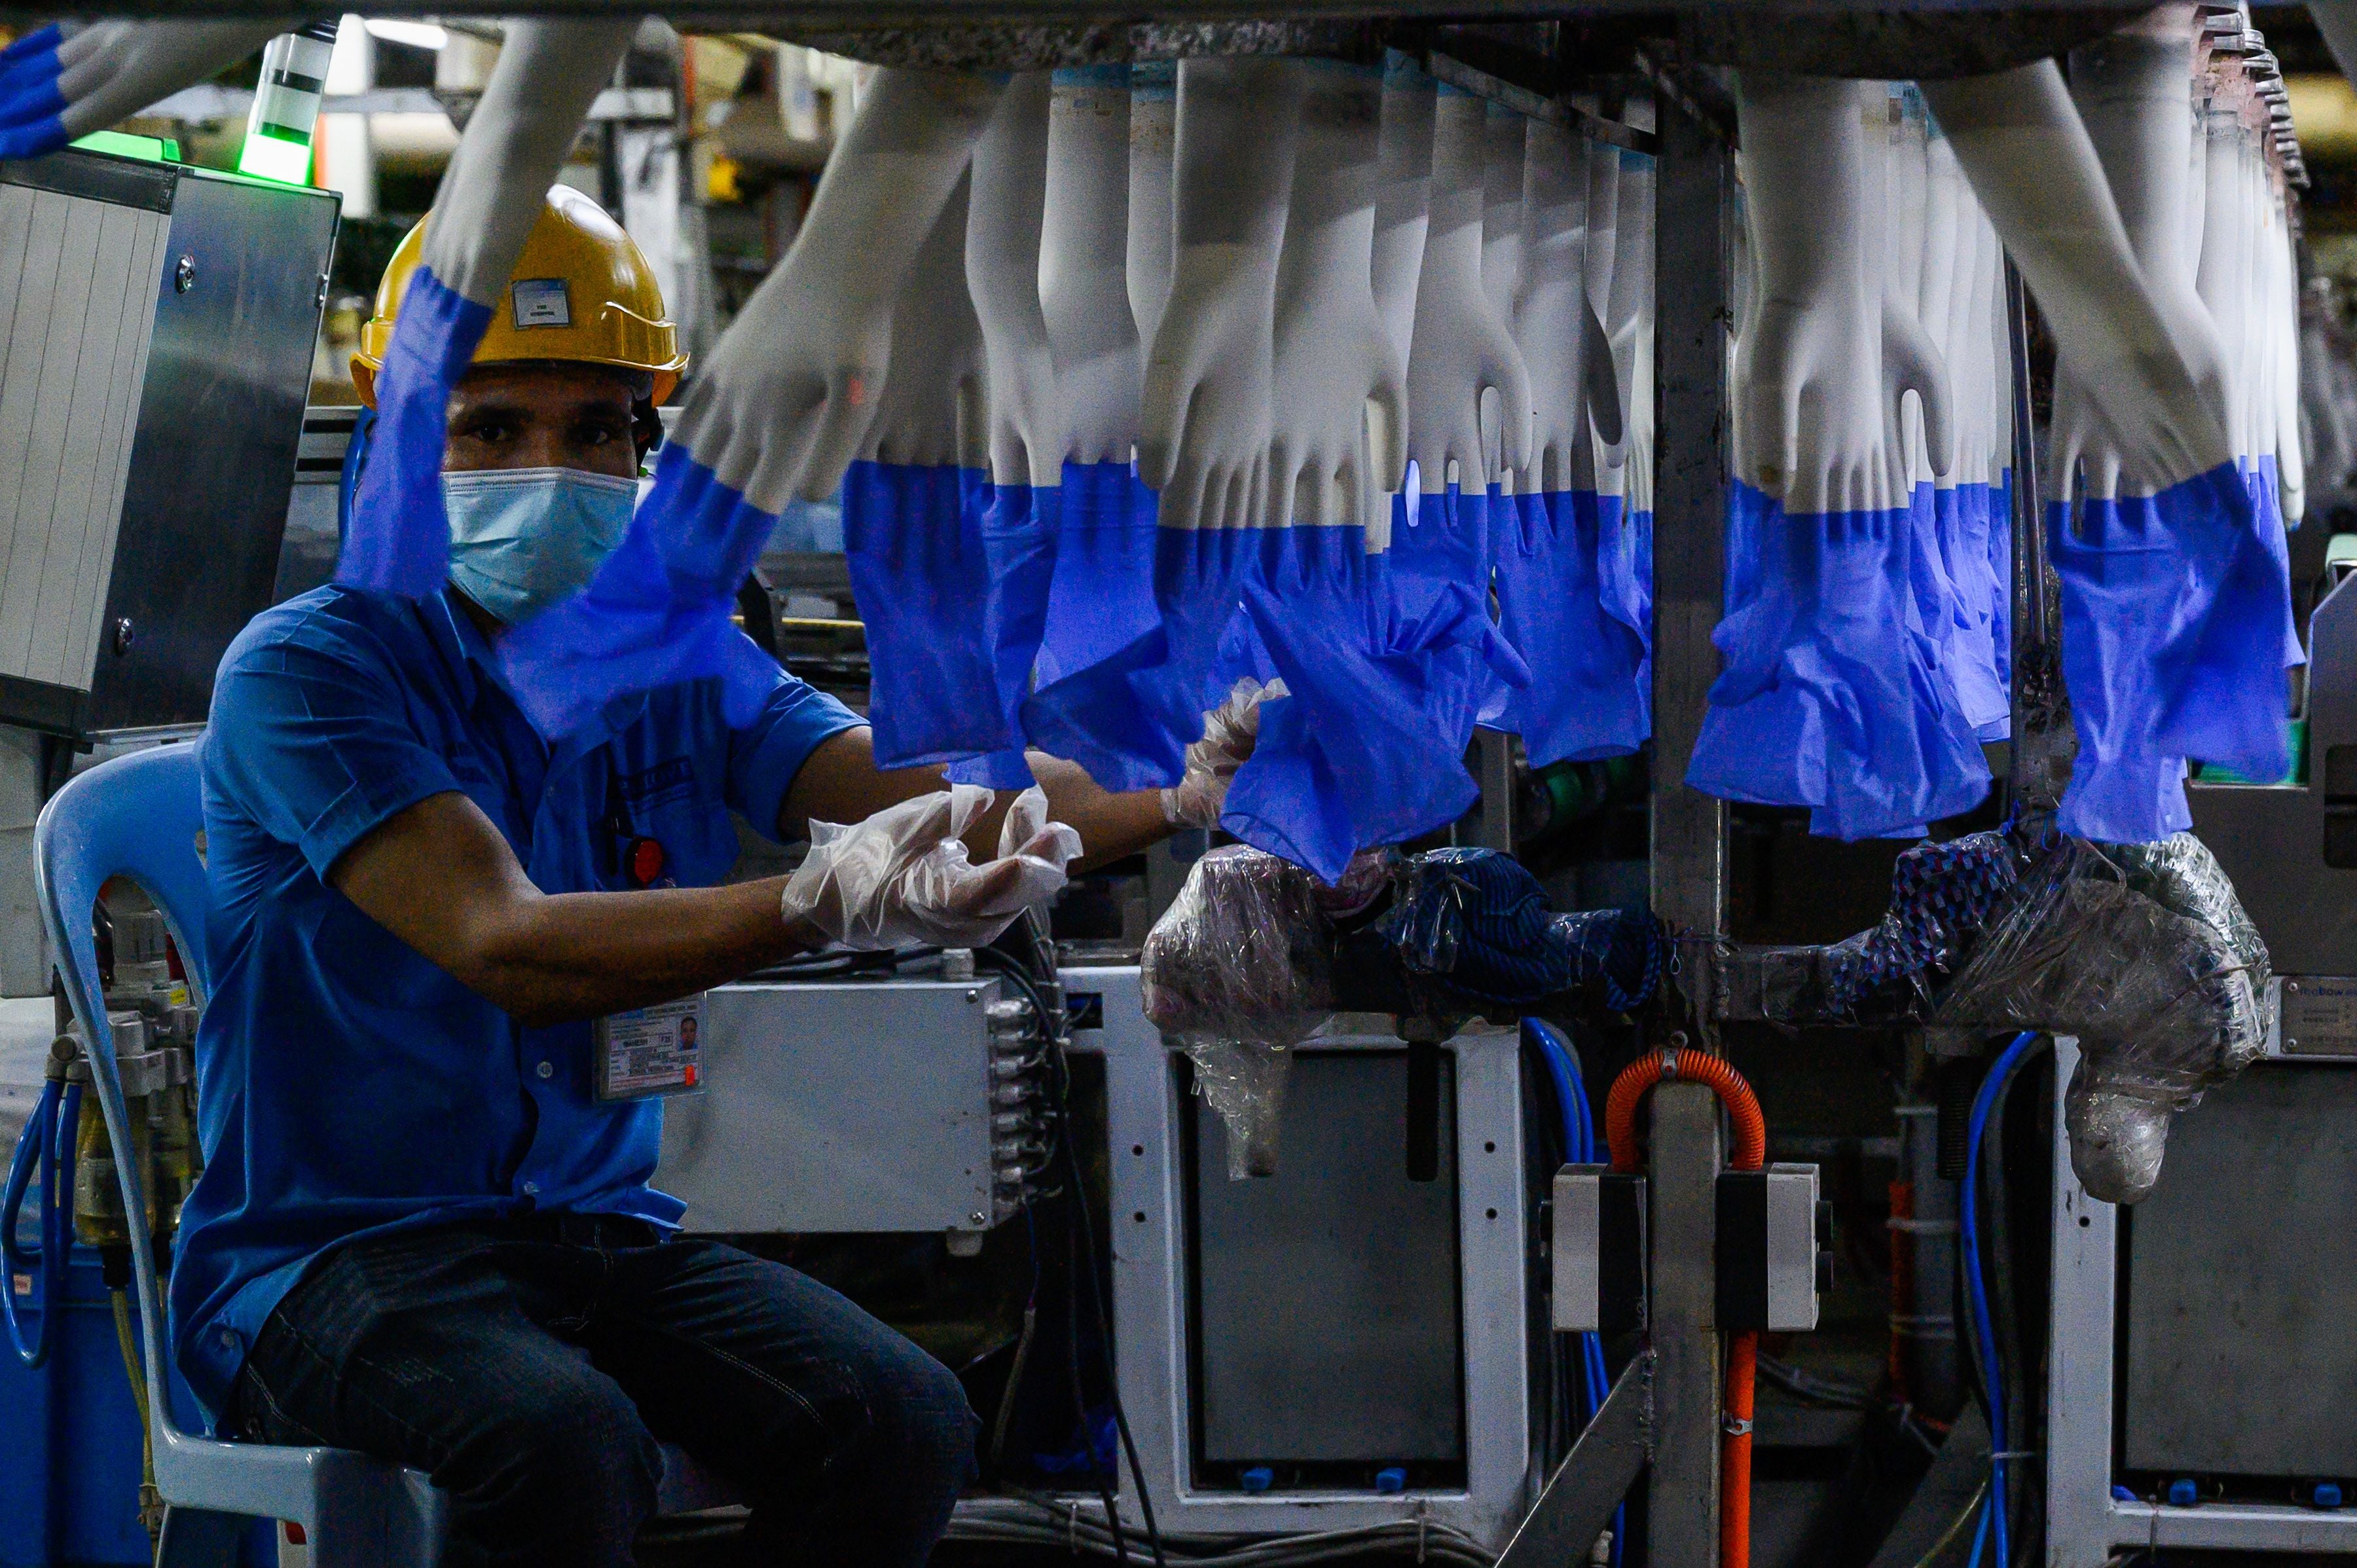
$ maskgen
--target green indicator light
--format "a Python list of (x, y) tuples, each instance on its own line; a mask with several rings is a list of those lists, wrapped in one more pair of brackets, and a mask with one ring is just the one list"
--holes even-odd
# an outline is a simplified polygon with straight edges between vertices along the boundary
[(74, 148), (150, 162), (175, 162), (178, 156), (178, 144), (174, 140), (111, 131), (97, 131), (81, 137), (70, 144)]
[(307, 144), (258, 133), (247, 135), (241, 151), (238, 167), (241, 173), (289, 185), (307, 185), (312, 163), (312, 148)]

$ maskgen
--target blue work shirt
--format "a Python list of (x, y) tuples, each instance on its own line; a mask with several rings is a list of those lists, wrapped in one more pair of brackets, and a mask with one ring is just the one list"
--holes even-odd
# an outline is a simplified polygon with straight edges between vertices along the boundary
[(717, 885), (739, 854), (731, 808), (772, 835), (787, 789), (815, 746), (861, 721), (845, 706), (783, 673), (754, 722), (734, 728), (724, 719), (718, 682), (702, 680), (612, 702), (586, 732), (548, 747), (500, 685), (489, 643), (446, 596), (414, 605), (331, 586), (299, 596), (256, 618), (225, 654), (200, 754), (211, 911), (212, 983), (198, 1048), (200, 1136), (208, 1165), (185, 1206), (170, 1301), (176, 1359), (200, 1400), (218, 1413), (266, 1316), (327, 1249), (390, 1228), (544, 1208), (676, 1223), (683, 1206), (650, 1187), (662, 1127), (660, 1100), (603, 1104), (593, 1097), (588, 1023), (529, 1028), (414, 950), (327, 884), (329, 869), (355, 842), (396, 813), (435, 794), (462, 791), (499, 827), (536, 886), (551, 894), (636, 886), (626, 851), (639, 838), (661, 844), (660, 883)]

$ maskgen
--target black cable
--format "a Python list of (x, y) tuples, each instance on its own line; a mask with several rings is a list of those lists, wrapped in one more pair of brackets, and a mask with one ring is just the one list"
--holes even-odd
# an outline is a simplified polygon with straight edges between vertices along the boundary
[(1078, 1419), (1083, 1451), (1112, 1533), (1116, 1561), (1125, 1564), (1128, 1562), (1126, 1540), (1112, 1489), (1118, 1477), (1118, 1466), (1110, 1476), (1096, 1464), (1095, 1433), (1091, 1423), (1080, 1363), (1079, 1258), (1076, 1230), (1087, 1223), (1085, 1205), (1078, 1200), (1078, 1185), (1076, 1180), (1074, 1214), (1068, 1216), (1066, 1262), (1071, 1288), (1068, 1291), (1067, 1369)]
[[(1165, 1551), (1139, 1455), (1121, 1397), (1112, 1342), (1113, 1333), (1110, 1307), (1103, 1298), (1097, 1263), (1092, 1219), (1071, 1125), (1070, 1100), (1071, 1068), (1062, 1047), (1062, 1030), (1052, 1023), (1044, 994), (1020, 959), (999, 949), (976, 949), (976, 958), (1016, 984), (1029, 1000), (1049, 1059), (1056, 1112), (1057, 1140), (1064, 1155), (1086, 1268), (1089, 1299), (1096, 1314), (1100, 1348), (1118, 1437), (1137, 1497), (1149, 1546), (1157, 1568), (1168, 1568)], [(1016, 923), (1030, 938), (1036, 961), (1054, 962), (1054, 952), (1030, 914)]]

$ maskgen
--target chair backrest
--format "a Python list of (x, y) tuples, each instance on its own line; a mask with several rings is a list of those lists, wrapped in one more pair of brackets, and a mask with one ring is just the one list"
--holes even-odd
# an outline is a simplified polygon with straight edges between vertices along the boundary
[[(101, 889), (117, 875), (136, 883), (161, 910), (199, 1002), (210, 998), (210, 972), (205, 941), (210, 892), (198, 846), (202, 819), (196, 744), (177, 742), (112, 759), (71, 779), (42, 809), (34, 832), (37, 883), (52, 959), (81, 1030), (109, 1135), (119, 1152), (134, 1148), (96, 952), (92, 917)], [(147, 1383), (158, 1451), (184, 1437), (169, 1414), (161, 1293), (153, 1244), (143, 1225), (130, 1226)], [(145, 1213), (144, 1174), (129, 1157), (115, 1161), (126, 1215)]]

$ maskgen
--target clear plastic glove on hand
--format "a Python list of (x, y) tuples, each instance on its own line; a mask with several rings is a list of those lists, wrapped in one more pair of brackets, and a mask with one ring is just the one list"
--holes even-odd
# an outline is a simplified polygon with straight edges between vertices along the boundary
[(1082, 852), (1079, 837), (1070, 826), (1048, 821), (1045, 795), (1035, 788), (1018, 797), (1002, 826), (998, 858), (975, 866), (960, 836), (985, 813), (994, 800), (991, 790), (958, 784), (948, 789), (903, 801), (850, 826), (813, 822), (809, 856), (789, 879), (780, 899), (782, 918), (827, 942), (869, 951), (914, 943), (972, 947), (989, 943), (1027, 908), (1044, 903), (1067, 883), (1067, 865)]
[(105, 129), (183, 89), (202, 83), (296, 24), (289, 18), (208, 22), (124, 21), (49, 24), (0, 50), (0, 159), (28, 159), (59, 150), (81, 136)]
[(1239, 768), (1253, 756), (1257, 740), (1262, 703), (1284, 697), (1287, 691), (1282, 680), (1264, 685), (1250, 677), (1241, 680), (1228, 699), (1204, 715), (1204, 735), (1186, 749), (1184, 777), (1178, 785), (1160, 790), (1160, 799), (1165, 819), (1173, 827), (1208, 830), (1218, 826), (1230, 785)]

